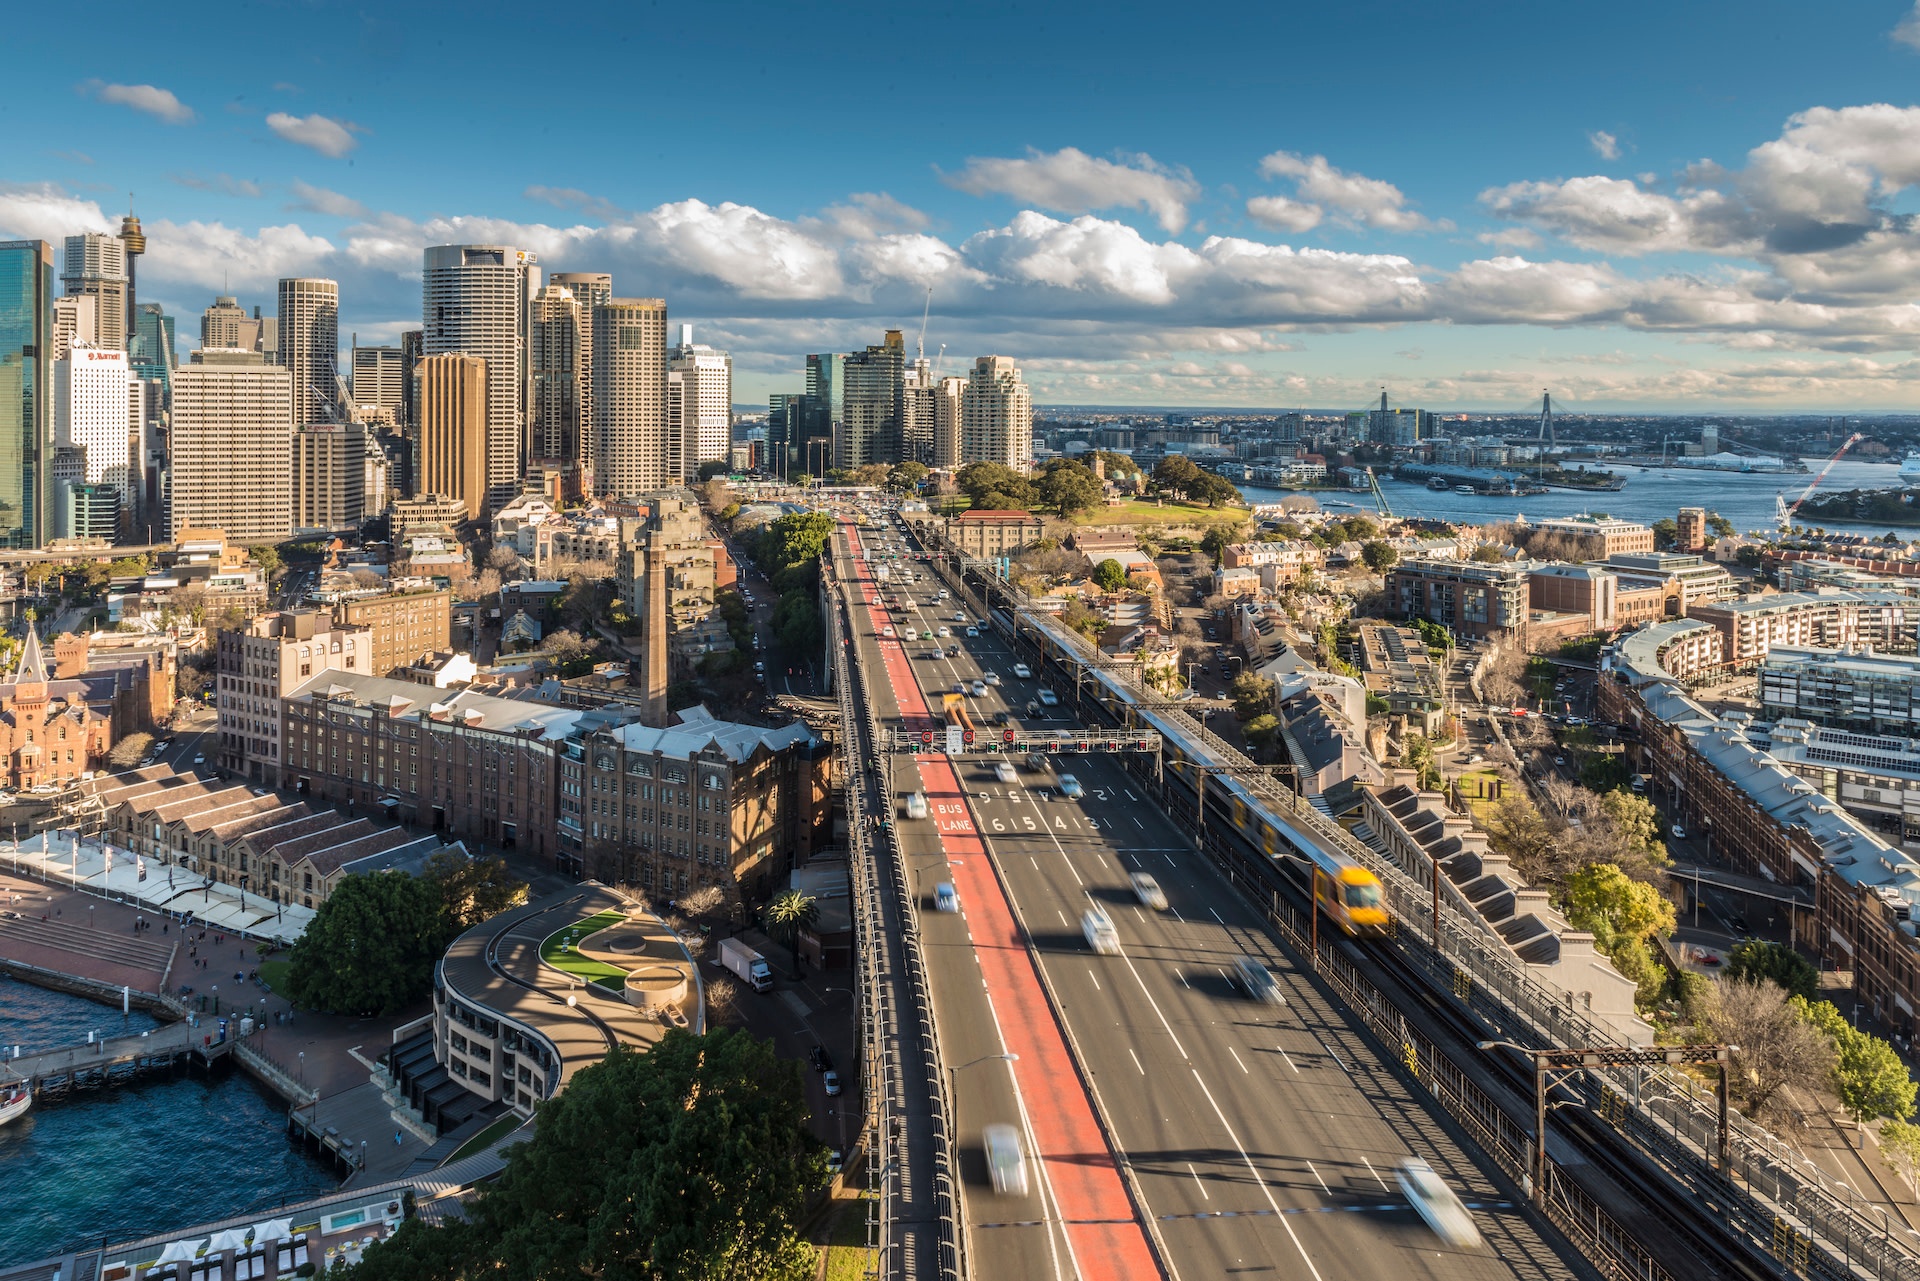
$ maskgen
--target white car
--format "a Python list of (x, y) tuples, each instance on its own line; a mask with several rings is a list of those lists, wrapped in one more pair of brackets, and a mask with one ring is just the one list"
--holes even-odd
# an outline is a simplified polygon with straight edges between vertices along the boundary
[(941, 639), (951, 638), (952, 633), (949, 627), (942, 626), (937, 629), (936, 635)]
[(1459, 1247), (1478, 1247), (1481, 1243), (1481, 1235), (1469, 1210), (1425, 1160), (1410, 1158), (1401, 1162), (1396, 1171), (1396, 1180), (1400, 1188), (1429, 1227), (1446, 1243)]
[(909, 794), (905, 806), (907, 817), (912, 820), (923, 820), (927, 818), (929, 813), (929, 807), (925, 795), (919, 792)]
[(1017, 782), (1017, 773), (1014, 766), (1010, 762), (1001, 761), (994, 764), (994, 774), (997, 781), (1004, 784), (1011, 784)]
[(910, 642), (918, 640), (920, 635), (917, 629), (909, 626), (905, 631), (904, 635), (904, 639)]
[(967, 614), (956, 612), (952, 617), (952, 621), (964, 624), (967, 620)]
[(1075, 776), (1070, 774), (1062, 774), (1059, 779), (1059, 789), (1064, 796), (1071, 799), (1081, 799), (1084, 795), (1084, 789)]
[(987, 672), (984, 678), (986, 684), (991, 687), (1000, 687), (1002, 683), (1002, 679), (997, 672)]
[(977, 638), (979, 634), (978, 629), (971, 626), (967, 628), (965, 633), (968, 638)]
[(896, 629), (891, 625), (887, 625), (882, 628), (882, 636), (888, 638), (892, 638), (896, 636)]
[(1676, 824), (1669, 829), (1673, 838), (1682, 840), (1687, 839), (1687, 833), (1685, 829), (1682, 825)]
[(1142, 873), (1133, 873), (1130, 878), (1131, 886), (1136, 897), (1142, 905), (1160, 911), (1166, 910), (1168, 905), (1164, 891), (1152, 874)]
[(1052, 690), (1043, 688), (1038, 691), (1037, 696), (1038, 701), (1041, 705), (1049, 707), (1056, 706), (1059, 700)]
[(983, 697), (987, 696), (988, 690), (988, 684), (983, 680), (976, 680), (971, 683), (970, 691), (973, 697)]
[(1096, 904), (1085, 911), (1082, 919), (1083, 933), (1089, 945), (1096, 953), (1104, 955), (1118, 954), (1120, 950), (1119, 936), (1110, 917), (1103, 907)]
[(1022, 679), (1027, 679), (1031, 678), (1032, 672), (1028, 665), (1024, 663), (1015, 663), (1013, 666), (1013, 672), (1016, 677)]
[(1028, 1190), (1027, 1171), (1021, 1149), (1018, 1131), (1012, 1125), (996, 1124), (983, 1128), (983, 1141), (993, 1189), (996, 1193), (1004, 1195), (1025, 1196)]

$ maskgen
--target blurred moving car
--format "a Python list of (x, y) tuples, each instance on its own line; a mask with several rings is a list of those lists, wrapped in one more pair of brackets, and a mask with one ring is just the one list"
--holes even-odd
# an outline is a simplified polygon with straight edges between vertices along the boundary
[(909, 819), (920, 820), (928, 817), (929, 809), (927, 801), (923, 793), (916, 792), (909, 795), (906, 802), (906, 814)]
[(994, 1124), (983, 1128), (983, 1140), (987, 1162), (994, 1191), (999, 1194), (1025, 1196), (1028, 1190), (1028, 1180), (1018, 1132), (1012, 1125)]
[(1168, 905), (1164, 891), (1157, 881), (1151, 874), (1136, 872), (1131, 875), (1130, 880), (1134, 894), (1141, 904), (1156, 910), (1166, 910)]
[(1410, 1158), (1401, 1162), (1396, 1171), (1396, 1181), (1422, 1218), (1441, 1239), (1449, 1244), (1462, 1247), (1480, 1246), (1482, 1238), (1469, 1210), (1425, 1160)]

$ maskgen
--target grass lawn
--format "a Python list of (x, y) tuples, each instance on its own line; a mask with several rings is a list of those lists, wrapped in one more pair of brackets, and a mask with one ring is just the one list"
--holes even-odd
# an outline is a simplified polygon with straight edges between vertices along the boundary
[(543, 961), (584, 981), (593, 981), (614, 989), (623, 989), (626, 972), (618, 967), (584, 957), (575, 951), (561, 951), (562, 943), (571, 941), (575, 947), (581, 939), (625, 920), (624, 913), (608, 911), (582, 920), (547, 937), (541, 944), (540, 954)]
[(290, 968), (290, 961), (282, 959), (262, 961), (258, 968), (262, 979), (270, 990), (277, 993), (284, 993)]
[(1250, 519), (1250, 509), (1242, 507), (1209, 508), (1203, 505), (1181, 503), (1169, 500), (1162, 505), (1144, 501), (1129, 501), (1116, 506), (1102, 506), (1075, 514), (1071, 523), (1078, 525), (1123, 524), (1154, 525), (1196, 525), (1233, 524)]
[(448, 1162), (457, 1161), (485, 1150), (524, 1122), (524, 1118), (509, 1112), (489, 1125), (464, 1143), (448, 1158)]
[(866, 1275), (871, 1256), (867, 1246), (866, 1203), (868, 1198), (864, 1196), (844, 1199), (835, 1208), (824, 1251), (826, 1258), (825, 1281), (860, 1281)]

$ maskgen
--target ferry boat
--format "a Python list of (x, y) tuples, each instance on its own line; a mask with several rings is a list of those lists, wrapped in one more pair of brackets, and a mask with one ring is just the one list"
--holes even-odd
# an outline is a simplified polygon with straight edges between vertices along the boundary
[(19, 1082), (0, 1087), (0, 1125), (4, 1125), (17, 1119), (31, 1109), (32, 1097), (30, 1083)]
[(1906, 454), (1899, 471), (1899, 480), (1905, 484), (1920, 483), (1920, 451), (1911, 451)]
[(1473, 486), (1465, 484), (1460, 484), (1453, 487), (1453, 492), (1465, 495), (1476, 495), (1478, 492)]
[(1443, 492), (1449, 490), (1450, 486), (1446, 478), (1439, 476), (1434, 476), (1429, 479), (1427, 483), (1427, 488), (1434, 491), (1439, 491)]

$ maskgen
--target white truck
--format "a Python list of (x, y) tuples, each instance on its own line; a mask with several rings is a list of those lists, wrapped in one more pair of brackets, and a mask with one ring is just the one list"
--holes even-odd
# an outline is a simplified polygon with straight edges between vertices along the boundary
[(720, 962), (726, 969), (761, 993), (768, 992), (772, 986), (771, 970), (763, 956), (737, 939), (729, 938), (720, 940), (718, 949)]

